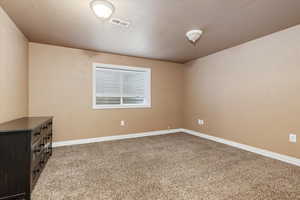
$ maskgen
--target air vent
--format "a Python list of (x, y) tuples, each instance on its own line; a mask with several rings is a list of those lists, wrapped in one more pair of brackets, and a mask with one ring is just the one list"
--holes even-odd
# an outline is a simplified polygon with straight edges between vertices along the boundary
[(130, 22), (115, 18), (112, 18), (110, 21), (110, 23), (115, 25), (128, 28), (130, 24)]

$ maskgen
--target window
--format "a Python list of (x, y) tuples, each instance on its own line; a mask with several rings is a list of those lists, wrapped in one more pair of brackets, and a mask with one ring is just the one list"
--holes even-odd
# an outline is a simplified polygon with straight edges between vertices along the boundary
[(151, 107), (151, 70), (148, 68), (142, 68), (122, 66), (103, 64), (94, 63), (93, 68), (93, 109), (120, 108), (136, 108)]

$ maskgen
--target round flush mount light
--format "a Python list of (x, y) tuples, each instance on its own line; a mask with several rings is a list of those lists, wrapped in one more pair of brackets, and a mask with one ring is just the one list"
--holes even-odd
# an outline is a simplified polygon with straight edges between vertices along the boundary
[(199, 40), (203, 33), (203, 31), (201, 30), (191, 30), (187, 32), (186, 35), (187, 39), (193, 44), (196, 44), (198, 40)]
[(113, 4), (110, 2), (106, 0), (93, 0), (90, 5), (92, 10), (95, 14), (99, 18), (104, 20), (110, 18), (112, 15), (115, 9)]

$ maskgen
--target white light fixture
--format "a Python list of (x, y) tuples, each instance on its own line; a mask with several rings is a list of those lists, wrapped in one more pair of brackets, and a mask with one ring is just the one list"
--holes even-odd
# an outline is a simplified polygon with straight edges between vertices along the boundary
[(95, 14), (95, 15), (101, 19), (107, 19), (111, 17), (115, 9), (113, 4), (111, 2), (104, 0), (95, 0), (91, 2), (91, 8)]
[(200, 38), (203, 33), (203, 31), (201, 30), (191, 30), (187, 32), (186, 35), (187, 39), (193, 44), (196, 44), (197, 42)]

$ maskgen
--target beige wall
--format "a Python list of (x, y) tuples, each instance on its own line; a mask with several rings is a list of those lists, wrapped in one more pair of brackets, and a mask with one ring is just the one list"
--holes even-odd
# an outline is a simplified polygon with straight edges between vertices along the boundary
[[(288, 133), (297, 133), (300, 138), (300, 25), (281, 32), (276, 33), (260, 39), (246, 43), (240, 46), (223, 51), (188, 63), (185, 70), (184, 119), (184, 124), (185, 128), (199, 131), (208, 134), (242, 143), (262, 148), (300, 158), (300, 143), (293, 144), (288, 142)], [(202, 126), (197, 125), (197, 119), (204, 119), (206, 123)]]
[[(29, 106), (29, 116), (51, 115), (55, 116), (55, 141), (97, 137), (165, 129), (183, 127), (242, 143), (300, 158), (300, 143), (292, 144), (288, 142), (288, 133), (297, 133), (299, 138), (300, 128), (299, 118), (300, 114), (300, 26), (294, 27), (200, 59), (190, 62), (185, 65), (139, 58), (74, 49), (34, 43), (30, 43), (28, 55), (28, 41), (0, 7), (0, 123), (27, 115)], [(92, 62), (145, 67), (150, 67), (152, 71), (152, 109), (126, 109), (92, 110)], [(197, 119), (205, 119), (205, 125), (201, 126), (197, 125)], [(120, 120), (126, 120), (126, 127), (120, 127)], [(28, 58), (29, 56), (29, 73), (28, 70)]]
[[(181, 128), (183, 124), (182, 114), (183, 72), (184, 65), (146, 59), (95, 52), (34, 43), (30, 43), (29, 92), (29, 111), (31, 116), (42, 115), (53, 115), (55, 119), (55, 123), (54, 140), (58, 141), (97, 137), (148, 131), (166, 129), (170, 126), (173, 128)], [(118, 109), (92, 110), (92, 62), (132, 66), (147, 67), (152, 68), (152, 109)], [(126, 127), (120, 127), (120, 120), (126, 120)]]
[(25, 116), (27, 116), (28, 112), (28, 41), (11, 20), (3, 10), (0, 6), (0, 123)]

